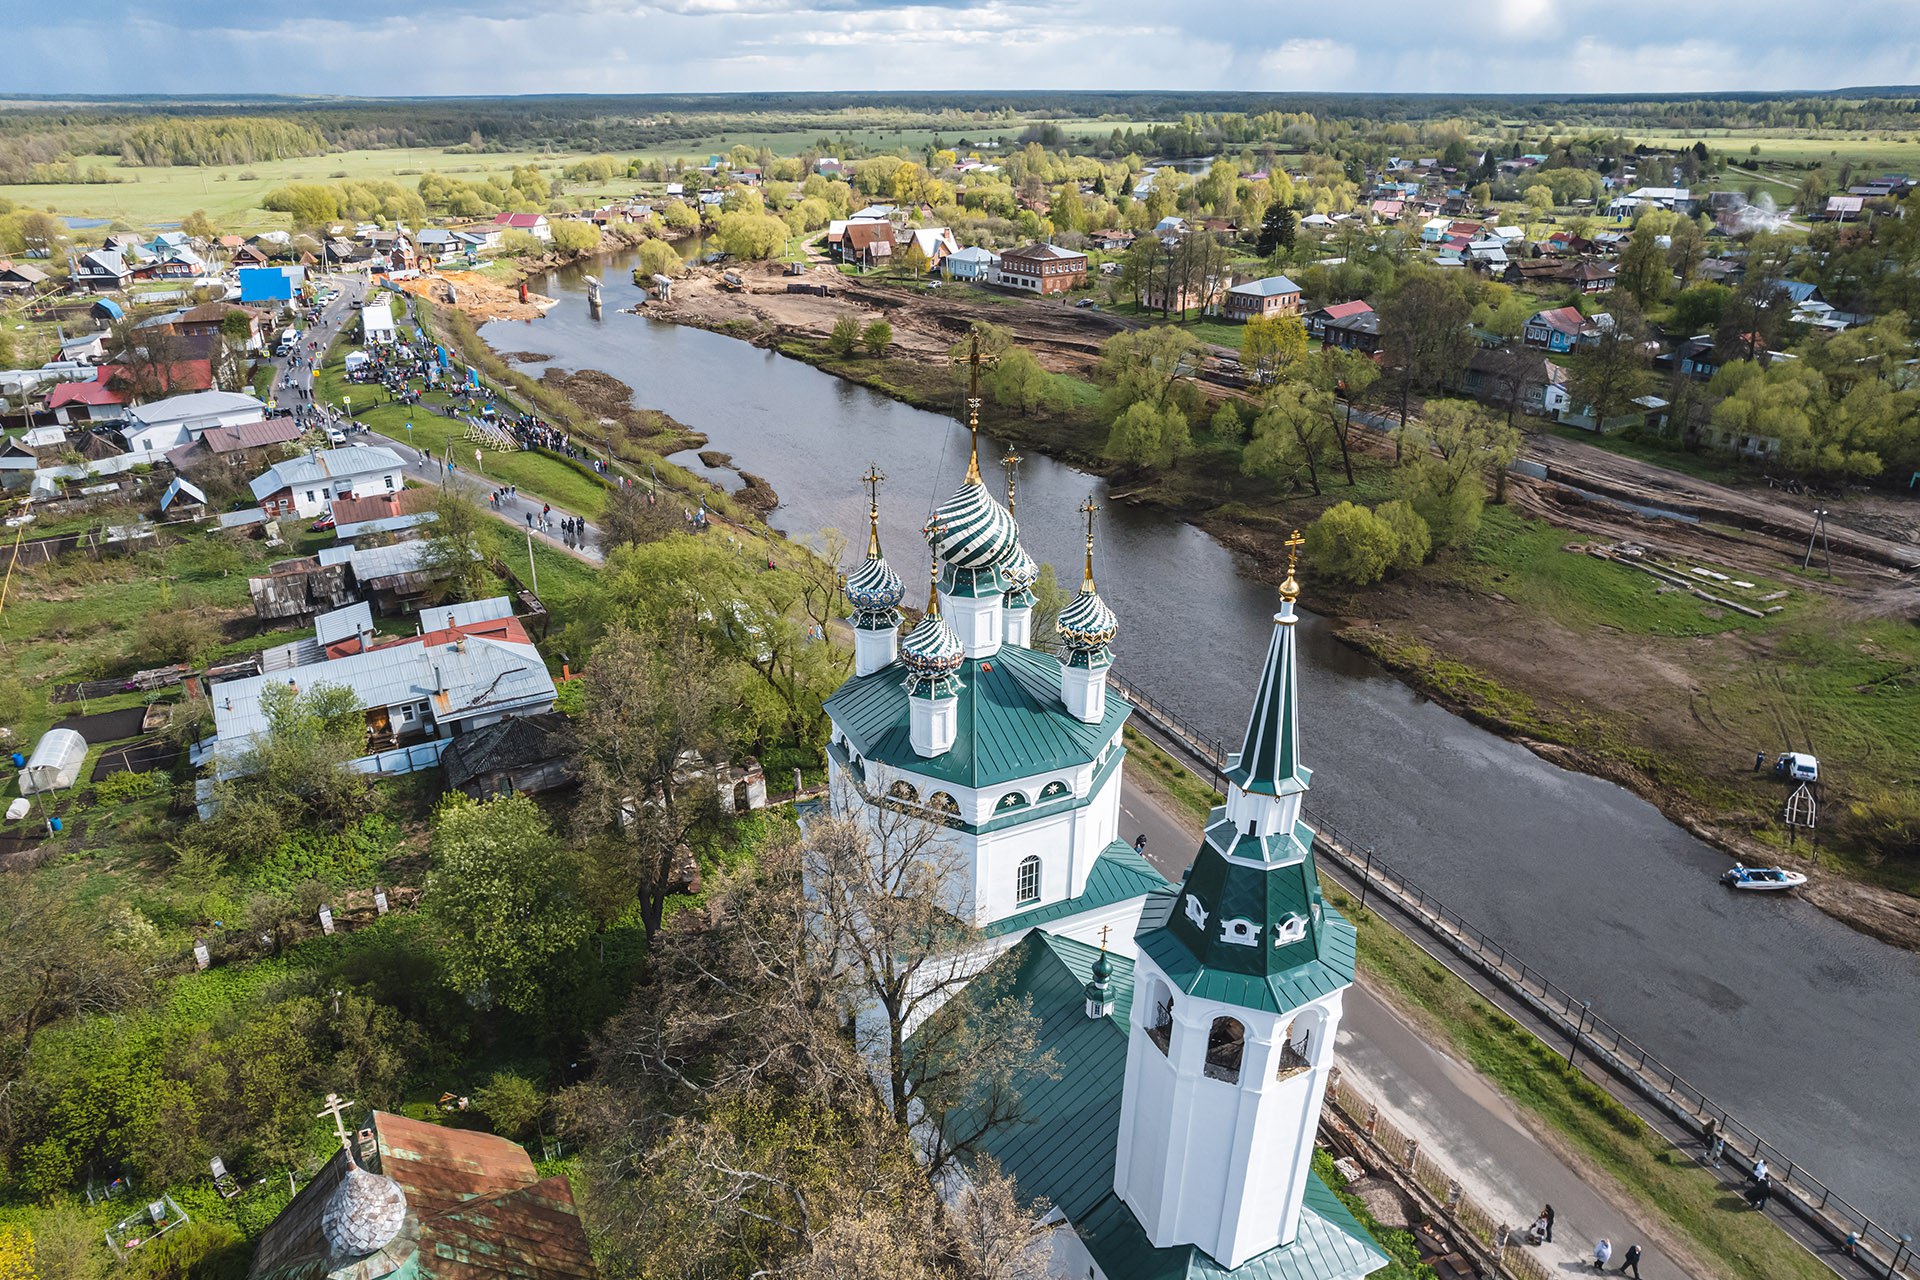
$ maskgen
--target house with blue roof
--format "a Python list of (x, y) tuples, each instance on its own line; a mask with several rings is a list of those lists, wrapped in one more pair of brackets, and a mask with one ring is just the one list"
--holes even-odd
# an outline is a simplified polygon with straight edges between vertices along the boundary
[(888, 812), (925, 817), (962, 868), (963, 912), (979, 931), (973, 982), (1031, 1008), (1050, 1069), (1019, 1082), (1019, 1114), (979, 1142), (1025, 1198), (1044, 1197), (1058, 1213), (1050, 1273), (1091, 1280), (1362, 1280), (1390, 1260), (1311, 1168), (1345, 992), (1355, 976), (1357, 931), (1322, 897), (1303, 801), (1311, 780), (1298, 740), (1296, 576), (1291, 560), (1241, 751), (1229, 760), (1226, 803), (1214, 809), (1183, 882), (1171, 884), (1116, 834), (1129, 705), (1106, 686), (1118, 621), (1094, 583), (1094, 503), (1089, 498), (1083, 584), (1057, 617), (1058, 655), (1033, 647), (1035, 561), (1021, 543), (1010, 482), (1005, 506), (984, 489), (975, 445), (964, 482), (925, 526), (931, 557), (925, 614), (902, 636), (903, 582), (879, 548), (877, 471), (871, 471), (868, 556), (844, 580), (855, 636), (855, 672), (825, 704), (832, 725), (828, 764), (835, 803), (880, 820)]

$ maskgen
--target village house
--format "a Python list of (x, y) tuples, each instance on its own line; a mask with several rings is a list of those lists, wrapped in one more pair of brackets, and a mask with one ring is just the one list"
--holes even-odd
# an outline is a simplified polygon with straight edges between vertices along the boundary
[[(266, 693), (271, 688), (309, 689), (325, 686), (349, 690), (366, 721), (365, 751), (355, 766), (368, 773), (401, 774), (435, 766), (447, 744), (465, 733), (516, 716), (552, 712), (556, 690), (542, 658), (503, 596), (453, 609), (459, 621), (419, 635), (376, 642), (364, 604), (320, 615), (314, 640), (294, 643), (262, 674), (216, 683), (210, 690), (215, 732), (193, 748), (194, 764), (212, 764), (216, 779), (244, 776), (248, 745), (266, 730)], [(329, 621), (345, 614), (347, 634), (325, 644)]]
[(1088, 261), (1086, 255), (1043, 242), (1035, 242), (1024, 247), (1003, 252), (993, 282), (1001, 286), (1031, 291), (1044, 295), (1066, 292), (1085, 285)]
[(358, 444), (342, 448), (314, 451), (271, 465), (250, 483), (251, 493), (271, 518), (292, 514), (304, 519), (316, 518), (335, 496), (359, 497), (385, 492), (395, 492), (404, 486), (405, 463), (389, 449)]
[(72, 263), (71, 277), (75, 287), (95, 292), (123, 291), (130, 284), (133, 270), (121, 253), (104, 250), (98, 250), (79, 255)]
[(213, 464), (233, 468), (267, 465), (272, 454), (298, 439), (302, 432), (291, 415), (281, 415), (257, 421), (211, 427), (201, 431), (188, 443), (167, 451), (166, 460), (177, 472), (187, 472)]
[(1108, 252), (1126, 250), (1134, 241), (1135, 237), (1132, 233), (1117, 229), (1104, 229), (1086, 234), (1087, 242), (1092, 248)]
[(1523, 342), (1529, 347), (1559, 353), (1571, 351), (1580, 339), (1587, 322), (1576, 307), (1568, 306), (1536, 312), (1527, 319), (1523, 332)]
[(45, 272), (29, 263), (0, 263), (0, 294), (24, 294), (31, 293), (46, 285), (50, 278)]
[(949, 279), (968, 281), (991, 281), (997, 271), (999, 256), (988, 249), (980, 247), (968, 247), (949, 254), (942, 264), (942, 271)]
[(1323, 338), (1328, 323), (1372, 312), (1371, 306), (1365, 300), (1351, 300), (1320, 308), (1306, 314), (1304, 323), (1311, 338)]
[(1338, 349), (1357, 351), (1370, 355), (1380, 350), (1379, 314), (1369, 309), (1329, 320), (1324, 323), (1322, 333), (1324, 344)]
[(1226, 291), (1224, 308), (1227, 319), (1242, 322), (1258, 317), (1271, 317), (1299, 314), (1301, 294), (1300, 287), (1283, 274), (1233, 285)]
[(903, 252), (906, 245), (915, 246), (926, 259), (929, 272), (937, 272), (945, 259), (959, 248), (958, 241), (947, 227), (911, 228), (904, 232)]
[(173, 396), (128, 409), (122, 429), (130, 453), (161, 455), (194, 441), (215, 427), (237, 427), (265, 420), (266, 406), (251, 394), (210, 390)]
[(502, 234), (508, 231), (518, 231), (530, 234), (543, 242), (550, 242), (552, 238), (551, 226), (545, 215), (538, 213), (510, 213), (504, 212), (494, 217), (492, 225)]

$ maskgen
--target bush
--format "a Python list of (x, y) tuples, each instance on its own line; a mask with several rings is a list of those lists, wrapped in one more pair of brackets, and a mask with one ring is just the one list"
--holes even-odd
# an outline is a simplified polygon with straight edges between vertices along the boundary
[(1397, 543), (1392, 566), (1395, 571), (1415, 567), (1424, 562), (1430, 553), (1432, 544), (1431, 533), (1425, 519), (1405, 499), (1397, 499), (1377, 506), (1373, 512), (1394, 534)]
[(1365, 585), (1379, 580), (1395, 564), (1401, 538), (1390, 525), (1365, 507), (1344, 501), (1324, 512), (1306, 531), (1306, 554), (1315, 569), (1337, 580), (1355, 585)]
[(850, 356), (856, 348), (860, 338), (860, 326), (852, 316), (843, 316), (835, 323), (828, 339), (829, 349), (836, 355), (843, 357)]
[(495, 1133), (507, 1138), (520, 1139), (532, 1131), (546, 1107), (546, 1098), (533, 1082), (515, 1073), (501, 1071), (493, 1073), (486, 1084), (474, 1090), (473, 1105), (487, 1117)]
[(111, 805), (121, 805), (133, 800), (156, 794), (162, 789), (162, 783), (158, 773), (123, 771), (111, 774), (94, 785), (93, 791), (99, 803)]
[(1230, 443), (1239, 443), (1245, 439), (1246, 429), (1241, 413), (1232, 401), (1223, 400), (1213, 415), (1210, 422), (1210, 431), (1217, 440)]

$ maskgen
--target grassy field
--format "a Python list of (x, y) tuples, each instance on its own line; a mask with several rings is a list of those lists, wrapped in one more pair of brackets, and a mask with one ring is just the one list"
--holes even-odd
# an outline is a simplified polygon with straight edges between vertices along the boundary
[[(1737, 164), (1778, 162), (1792, 164), (1853, 162), (1857, 167), (1909, 170), (1920, 165), (1920, 136), (1814, 130), (1751, 131), (1722, 129), (1701, 131), (1638, 128), (1630, 131), (1631, 138), (1657, 144), (1676, 145), (1704, 142), (1711, 151), (1727, 154)], [(1754, 146), (1760, 147), (1757, 156), (1750, 152)]]

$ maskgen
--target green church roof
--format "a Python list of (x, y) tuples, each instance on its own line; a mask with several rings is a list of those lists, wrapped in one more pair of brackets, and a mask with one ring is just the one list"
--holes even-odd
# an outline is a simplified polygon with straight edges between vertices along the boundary
[(1250, 715), (1241, 753), (1232, 759), (1225, 777), (1249, 793), (1283, 795), (1306, 790), (1308, 778), (1299, 761), (1298, 701), (1295, 652), (1298, 626), (1290, 599), (1277, 615), (1263, 672)]
[(1005, 936), (1029, 928), (1152, 893), (1165, 894), (1173, 886), (1125, 841), (1117, 839), (1103, 850), (1091, 869), (1083, 892), (1076, 897), (1037, 907), (991, 924), (983, 931), (990, 936)]
[(1131, 1211), (1113, 1190), (1135, 968), (1130, 958), (1110, 954), (1113, 1009), (1107, 1018), (1087, 1018), (1084, 993), (1100, 949), (1036, 929), (975, 978), (998, 984), (996, 990), (1028, 1001), (1041, 1024), (1040, 1048), (1053, 1056), (1057, 1073), (1020, 1082), (1022, 1118), (987, 1135), (984, 1151), (1014, 1178), (1022, 1197), (1044, 1197), (1069, 1219), (1108, 1280), (1355, 1280), (1387, 1264), (1388, 1258), (1318, 1178), (1309, 1179), (1300, 1231), (1292, 1244), (1263, 1253), (1230, 1271), (1193, 1245), (1155, 1249)]
[(907, 673), (897, 662), (867, 676), (851, 678), (825, 702), (826, 710), (863, 759), (971, 788), (986, 787), (1063, 768), (1088, 765), (1117, 734), (1132, 706), (1109, 690), (1101, 723), (1087, 724), (1069, 714), (1060, 699), (1061, 664), (1048, 654), (1005, 645), (989, 659), (967, 659), (959, 669), (958, 720), (954, 746), (940, 757), (922, 758), (911, 745), (909, 694), (901, 687)]

